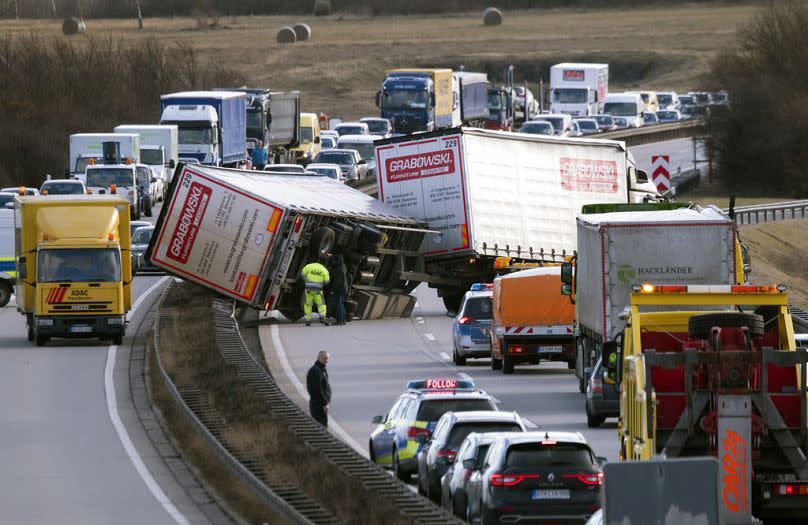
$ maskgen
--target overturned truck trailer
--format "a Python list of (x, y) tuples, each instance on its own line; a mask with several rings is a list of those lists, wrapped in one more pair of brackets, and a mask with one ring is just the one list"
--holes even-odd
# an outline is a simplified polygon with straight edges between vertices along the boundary
[(400, 279), (402, 272), (419, 271), (418, 249), (428, 231), (422, 223), (360, 192), (322, 176), (279, 174), (262, 171), (245, 171), (182, 163), (175, 174), (167, 201), (163, 207), (146, 256), (156, 266), (258, 309), (277, 310), (292, 321), (302, 318), (302, 279), (297, 278), (303, 266), (326, 255), (342, 254), (347, 269), (349, 292), (346, 311), (356, 319), (409, 316), (415, 300), (409, 294), (418, 283)]

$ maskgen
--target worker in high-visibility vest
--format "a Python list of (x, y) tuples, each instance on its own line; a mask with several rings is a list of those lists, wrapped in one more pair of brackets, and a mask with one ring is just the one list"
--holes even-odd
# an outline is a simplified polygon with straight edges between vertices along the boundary
[(327, 310), (323, 296), (323, 288), (330, 283), (330, 276), (326, 267), (318, 262), (312, 262), (303, 267), (299, 276), (304, 279), (305, 286), (303, 307), (306, 326), (311, 326), (312, 305), (316, 305), (319, 316), (319, 321), (323, 324), (328, 324), (326, 317)]

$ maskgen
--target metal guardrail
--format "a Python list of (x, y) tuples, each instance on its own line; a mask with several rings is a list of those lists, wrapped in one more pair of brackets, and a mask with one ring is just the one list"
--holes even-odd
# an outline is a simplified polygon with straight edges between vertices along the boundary
[[(734, 209), (736, 223), (740, 225), (747, 224), (753, 224), (791, 220), (808, 218), (808, 200), (797, 200), (767, 204), (739, 207)], [(728, 213), (728, 208), (724, 208), (723, 211)]]
[(597, 135), (596, 138), (600, 138), (624, 141), (627, 147), (682, 138), (688, 138), (702, 131), (703, 121), (699, 120), (688, 120), (683, 121), (632, 128), (606, 132)]

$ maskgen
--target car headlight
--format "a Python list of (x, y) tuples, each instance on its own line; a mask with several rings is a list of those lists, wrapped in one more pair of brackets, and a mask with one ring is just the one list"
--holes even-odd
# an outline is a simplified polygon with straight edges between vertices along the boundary
[(40, 326), (53, 326), (53, 319), (43, 318), (37, 318), (36, 320), (36, 324)]
[(122, 317), (112, 317), (107, 319), (107, 324), (113, 326), (120, 326), (124, 324), (124, 318)]

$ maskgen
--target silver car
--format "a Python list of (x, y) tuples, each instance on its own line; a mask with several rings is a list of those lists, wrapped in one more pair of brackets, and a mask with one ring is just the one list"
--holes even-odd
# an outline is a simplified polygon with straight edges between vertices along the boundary
[(453, 341), (453, 362), (458, 365), (465, 365), (468, 358), (490, 357), (491, 353), (490, 326), (492, 314), (492, 291), (489, 285), (474, 284), (470, 291), (465, 294), (458, 312), (452, 321)]

